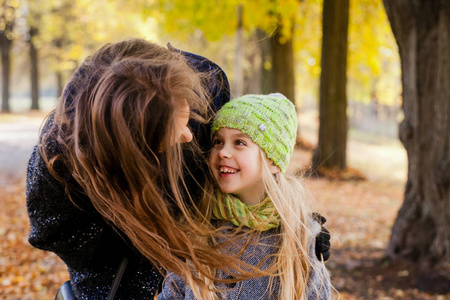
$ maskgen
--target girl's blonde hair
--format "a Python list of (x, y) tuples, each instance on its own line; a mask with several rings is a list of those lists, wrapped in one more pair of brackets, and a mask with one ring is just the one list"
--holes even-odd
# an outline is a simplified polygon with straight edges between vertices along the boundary
[(281, 222), (280, 231), (281, 244), (275, 257), (273, 268), (280, 281), (279, 299), (305, 299), (305, 293), (311, 268), (310, 255), (309, 253), (310, 247), (309, 243), (312, 238), (309, 224), (312, 212), (310, 208), (311, 202), (309, 204), (306, 190), (299, 180), (293, 176), (284, 174), (280, 172), (273, 174), (270, 172), (265, 153), (261, 148), (260, 152), (262, 165), (262, 177), (266, 193), (273, 203), (279, 216)]
[[(172, 271), (197, 284), (203, 291), (209, 288), (198, 279), (197, 272), (210, 276), (208, 265), (216, 269), (220, 264), (240, 271), (242, 263), (235, 259), (225, 259), (223, 255), (208, 245), (199, 243), (193, 238), (198, 234), (209, 234), (203, 213), (190, 195), (184, 180), (183, 167), (184, 163), (182, 150), (179, 144), (172, 145), (176, 131), (176, 115), (184, 98), (191, 108), (191, 117), (203, 123), (209, 119), (209, 96), (205, 88), (208, 78), (204, 73), (195, 72), (187, 63), (181, 54), (140, 39), (106, 45), (84, 61), (68, 84), (54, 113), (54, 120), (47, 132), (43, 134), (39, 149), (43, 156), (51, 173), (65, 185), (68, 196), (78, 193), (85, 194), (102, 217), (128, 239), (149, 260), (159, 269)], [(46, 145), (57, 143), (58, 151), (52, 153)], [(73, 204), (78, 205), (76, 199), (72, 197)], [(240, 274), (251, 274), (244, 271)]]

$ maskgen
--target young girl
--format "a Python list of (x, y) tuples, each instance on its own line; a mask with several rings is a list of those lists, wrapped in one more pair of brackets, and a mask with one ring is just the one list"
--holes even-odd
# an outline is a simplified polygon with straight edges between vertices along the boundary
[[(214, 223), (223, 234), (229, 234), (229, 238), (221, 237), (210, 241), (223, 251), (236, 254), (245, 262), (267, 273), (267, 276), (239, 281), (233, 280), (236, 274), (224, 268), (216, 269), (216, 282), (203, 297), (211, 299), (330, 299), (330, 286), (329, 277), (323, 263), (318, 260), (314, 252), (315, 237), (320, 233), (320, 225), (313, 219), (302, 187), (296, 178), (284, 174), (294, 149), (298, 121), (294, 105), (280, 94), (267, 96), (259, 95), (249, 95), (238, 98), (224, 105), (215, 118), (212, 125), (212, 138), (213, 146), (209, 157), (210, 167), (217, 186), (214, 195), (209, 199), (211, 215)], [(186, 284), (182, 277), (170, 273), (166, 278), (163, 290), (158, 299), (194, 299), (200, 288)], [(230, 223), (238, 229), (230, 228)]]

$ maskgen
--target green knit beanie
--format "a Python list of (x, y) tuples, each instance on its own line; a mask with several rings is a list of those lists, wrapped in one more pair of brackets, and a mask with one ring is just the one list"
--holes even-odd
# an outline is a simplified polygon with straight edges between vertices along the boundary
[(271, 94), (269, 95), (246, 95), (235, 99), (225, 104), (218, 112), (213, 122), (211, 135), (213, 136), (220, 128), (224, 127), (238, 129), (247, 135), (264, 150), (268, 158), (272, 160), (280, 169), (282, 173), (285, 173), (287, 167), (295, 146), (298, 121), (295, 106), (281, 94)]

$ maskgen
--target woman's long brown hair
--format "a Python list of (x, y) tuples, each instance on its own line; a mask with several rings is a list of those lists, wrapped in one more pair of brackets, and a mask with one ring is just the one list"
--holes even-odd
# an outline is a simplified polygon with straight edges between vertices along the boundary
[[(209, 268), (233, 269), (243, 276), (258, 276), (237, 259), (230, 258), (224, 259), (224, 255), (205, 244), (196, 244), (196, 235), (211, 234), (200, 225), (203, 221), (201, 211), (195, 207), (195, 201), (188, 195), (182, 174), (183, 159), (180, 144), (173, 145), (176, 115), (182, 99), (186, 99), (190, 107), (192, 116), (200, 121), (207, 119), (209, 98), (203, 85), (205, 74), (196, 73), (188, 65), (182, 55), (144, 40), (136, 39), (104, 46), (92, 56), (87, 58), (69, 82), (55, 112), (53, 126), (43, 137), (40, 145), (45, 145), (55, 139), (61, 149), (61, 154), (54, 156), (41, 147), (41, 151), (52, 174), (58, 178), (56, 163), (62, 162), (101, 215), (128, 238), (137, 249), (157, 267), (177, 273), (193, 284), (198, 284), (201, 290), (207, 290), (207, 286), (198, 277), (196, 271), (212, 279)], [(183, 218), (177, 218), (168, 202), (172, 204)]]

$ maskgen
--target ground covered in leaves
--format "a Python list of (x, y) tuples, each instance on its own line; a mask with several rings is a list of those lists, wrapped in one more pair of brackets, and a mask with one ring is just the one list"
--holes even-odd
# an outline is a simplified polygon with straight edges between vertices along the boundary
[(331, 258), (327, 265), (331, 273), (334, 286), (339, 292), (342, 299), (434, 299), (439, 300), (450, 299), (450, 267), (446, 266), (424, 271), (419, 268), (417, 263), (400, 262), (392, 263), (384, 258), (384, 253), (389, 237), (391, 228), (402, 199), (402, 190), (388, 184), (369, 182), (337, 182), (324, 179), (309, 180), (312, 193), (316, 196), (328, 221), (325, 225), (330, 229), (332, 237), (332, 251)]
[[(331, 274), (334, 287), (338, 290), (341, 299), (432, 299), (439, 300), (450, 299), (450, 266), (443, 266), (439, 269), (422, 271), (414, 264), (403, 262), (392, 264), (382, 258), (390, 235), (390, 229), (402, 202), (405, 179), (405, 153), (399, 144), (369, 142), (362, 140), (349, 142), (349, 164), (364, 174), (367, 180), (352, 180), (340, 181), (338, 177), (331, 179), (321, 178), (305, 179), (306, 184), (317, 202), (317, 209), (327, 218), (326, 227), (330, 230), (332, 237), (332, 255), (327, 264)], [(35, 249), (28, 244), (27, 239), (29, 228), (25, 204), (25, 178), (6, 175), (0, 170), (0, 238), (0, 299), (53, 299), (59, 285), (68, 279), (66, 267), (56, 255)], [(307, 167), (311, 152), (297, 149), (294, 158), (294, 169), (303, 163), (302, 171)]]

